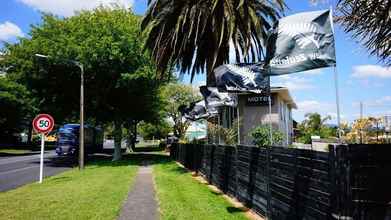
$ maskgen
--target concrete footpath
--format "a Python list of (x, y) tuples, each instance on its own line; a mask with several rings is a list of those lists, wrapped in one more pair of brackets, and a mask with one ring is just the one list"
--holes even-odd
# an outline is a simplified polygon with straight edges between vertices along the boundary
[(146, 162), (139, 168), (133, 187), (131, 188), (127, 199), (123, 205), (118, 220), (155, 220), (159, 219), (158, 210), (158, 204), (155, 197), (155, 193), (153, 181), (152, 171), (152, 167)]

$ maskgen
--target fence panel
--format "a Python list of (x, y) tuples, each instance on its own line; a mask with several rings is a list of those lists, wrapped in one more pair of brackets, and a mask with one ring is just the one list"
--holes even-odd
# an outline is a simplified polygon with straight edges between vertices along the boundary
[(189, 169), (197, 170), (209, 181), (226, 193), (236, 198), (258, 213), (271, 219), (351, 219), (366, 220), (391, 218), (391, 192), (389, 188), (391, 184), (391, 149), (390, 145), (366, 145), (330, 146), (329, 153), (279, 147), (227, 146), (180, 144), (174, 144), (171, 149), (171, 157), (185, 165)]

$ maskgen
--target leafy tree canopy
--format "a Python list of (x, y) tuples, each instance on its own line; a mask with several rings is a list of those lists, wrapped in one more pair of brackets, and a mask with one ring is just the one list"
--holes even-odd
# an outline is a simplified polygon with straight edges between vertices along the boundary
[(305, 116), (305, 120), (301, 123), (300, 123), (298, 127), (299, 131), (299, 141), (307, 144), (311, 143), (311, 136), (319, 136), (323, 138), (335, 137), (336, 133), (336, 128), (332, 128), (326, 125), (325, 122), (331, 119), (331, 116), (327, 116), (323, 118), (322, 117), (319, 113), (307, 113)]
[(27, 120), (32, 117), (36, 111), (35, 106), (34, 100), (32, 99), (31, 95), (24, 86), (16, 83), (12, 81), (5, 77), (0, 77), (0, 139), (3, 141), (11, 141), (13, 134), (20, 132), (27, 128), (30, 124), (31, 121)]
[[(66, 59), (78, 61), (84, 65), (85, 71), (85, 99), (86, 117), (92, 121), (105, 122), (128, 119), (130, 117), (136, 120), (148, 120), (158, 117), (160, 105), (160, 97), (158, 93), (161, 82), (155, 80), (155, 68), (149, 57), (143, 50), (144, 39), (139, 30), (140, 18), (128, 10), (117, 8), (112, 9), (104, 8), (99, 8), (93, 11), (84, 11), (75, 16), (67, 18), (59, 18), (49, 14), (43, 14), (41, 24), (32, 26), (29, 37), (21, 39), (19, 43), (13, 45), (7, 44), (4, 51), (5, 57), (3, 64), (11, 67), (8, 72), (11, 78), (25, 85), (39, 101), (39, 110), (53, 114), (58, 121), (78, 120), (79, 102), (80, 70), (74, 65), (66, 61)], [(47, 55), (49, 59), (43, 60), (33, 56), (37, 53)]]
[(168, 83), (162, 90), (162, 95), (166, 101), (165, 105), (165, 109), (167, 116), (174, 122), (173, 129), (174, 135), (180, 138), (183, 137), (187, 129), (190, 125), (190, 122), (182, 117), (181, 113), (178, 110), (179, 107), (183, 105), (188, 105), (192, 102), (200, 100), (201, 96), (194, 90), (192, 86), (176, 83)]
[(140, 134), (145, 140), (158, 139), (166, 138), (169, 133), (170, 133), (171, 129), (171, 127), (169, 123), (165, 120), (162, 120), (156, 123), (147, 123), (143, 122), (139, 124), (139, 130)]

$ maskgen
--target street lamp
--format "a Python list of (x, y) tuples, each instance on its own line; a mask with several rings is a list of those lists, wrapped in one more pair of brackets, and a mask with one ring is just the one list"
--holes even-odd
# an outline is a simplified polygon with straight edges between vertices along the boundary
[[(80, 123), (79, 148), (79, 169), (84, 169), (84, 69), (83, 64), (77, 61), (66, 59), (61, 59), (63, 60), (73, 64), (80, 68), (81, 77), (80, 78)], [(35, 54), (36, 57), (47, 59), (49, 58), (49, 56), (40, 54)]]

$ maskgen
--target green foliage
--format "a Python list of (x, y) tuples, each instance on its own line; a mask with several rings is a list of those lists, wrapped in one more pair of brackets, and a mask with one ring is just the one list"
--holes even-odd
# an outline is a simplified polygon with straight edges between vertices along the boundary
[(187, 0), (176, 1), (174, 0), (158, 0), (154, 1), (149, 1), (149, 8), (144, 17), (142, 24), (142, 28), (148, 35), (146, 42), (146, 46), (151, 52), (151, 54), (158, 66), (158, 70), (162, 73), (173, 64), (177, 65), (182, 73), (191, 73), (192, 79), (197, 72), (202, 72), (206, 70), (208, 77), (213, 77), (213, 69), (221, 64), (228, 63), (230, 43), (233, 43), (236, 53), (236, 61), (240, 62), (240, 56), (244, 57), (246, 62), (250, 59), (254, 61), (261, 59), (263, 52), (263, 47), (267, 38), (267, 32), (283, 11), (285, 6), (282, 0), (271, 1), (245, 0), (228, 0), (224, 1), (212, 0), (199, 1)]
[(162, 139), (167, 137), (171, 130), (171, 126), (170, 125), (167, 121), (163, 120), (162, 120), (157, 123), (149, 123), (141, 122), (138, 126), (139, 132), (142, 137), (146, 140), (157, 139)]
[[(220, 138), (223, 143), (229, 145), (236, 145), (238, 142), (238, 132), (237, 134), (238, 128), (237, 130), (238, 123), (238, 119), (235, 119), (232, 124), (231, 128), (226, 128), (220, 125), (208, 122), (208, 132), (209, 138), (214, 140), (215, 141), (216, 141)], [(239, 121), (241, 120), (240, 118)]]
[(311, 142), (311, 136), (319, 136), (322, 138), (326, 138), (335, 137), (336, 133), (336, 128), (332, 128), (325, 125), (326, 121), (331, 119), (331, 117), (327, 116), (323, 118), (322, 117), (319, 113), (307, 113), (305, 116), (305, 120), (301, 123), (298, 125), (299, 133), (298, 138), (299, 142), (305, 143), (306, 144), (310, 144)]
[(12, 134), (20, 132), (29, 127), (33, 117), (36, 112), (34, 100), (32, 99), (31, 95), (24, 86), (14, 82), (10, 80), (6, 77), (0, 77), (0, 139), (3, 141), (12, 141)]
[(254, 144), (258, 145), (259, 146), (266, 146), (277, 145), (282, 144), (282, 142), (284, 139), (284, 134), (280, 131), (277, 129), (272, 129), (273, 143), (270, 142), (270, 127), (267, 125), (262, 125), (253, 129), (250, 134), (254, 140)]
[[(155, 66), (143, 49), (144, 38), (139, 29), (140, 23), (140, 17), (128, 10), (117, 8), (111, 9), (102, 7), (91, 11), (84, 11), (75, 16), (67, 18), (59, 18), (52, 15), (44, 14), (41, 23), (32, 27), (29, 37), (23, 38), (15, 45), (7, 44), (4, 50), (5, 58), (2, 65), (11, 67), (8, 72), (13, 79), (25, 85), (39, 101), (39, 110), (51, 113), (60, 122), (70, 120), (77, 120), (79, 108), (80, 69), (64, 59), (80, 61), (84, 66), (85, 72), (85, 106), (87, 119), (100, 123), (111, 122), (115, 120), (126, 120), (130, 118), (134, 120), (154, 120), (160, 115), (161, 105), (161, 100), (158, 94), (160, 85), (165, 82), (155, 80), (156, 76)], [(47, 60), (39, 59), (33, 55), (37, 53), (44, 54), (51, 57)]]
[(183, 138), (187, 129), (190, 125), (190, 122), (182, 117), (181, 113), (177, 110), (180, 106), (184, 105), (188, 106), (190, 103), (201, 99), (201, 96), (194, 90), (192, 86), (176, 83), (170, 83), (162, 88), (161, 93), (165, 100), (165, 110), (168, 117), (172, 119), (174, 123), (173, 128), (174, 135), (179, 138)]

